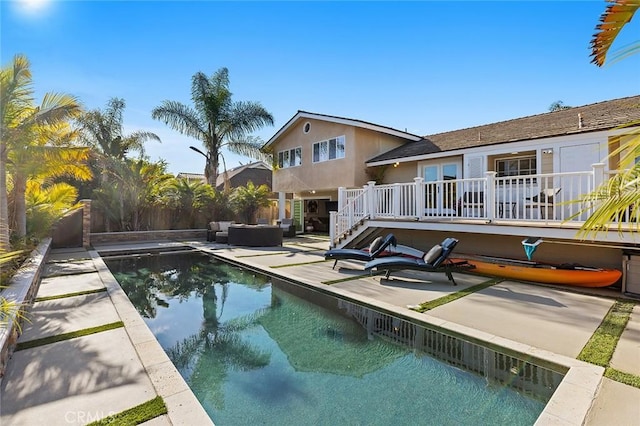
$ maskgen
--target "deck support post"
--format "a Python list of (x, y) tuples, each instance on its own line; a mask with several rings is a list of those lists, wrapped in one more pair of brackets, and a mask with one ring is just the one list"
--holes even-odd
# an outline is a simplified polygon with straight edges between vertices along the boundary
[(484, 190), (485, 196), (485, 204), (484, 208), (487, 221), (492, 222), (495, 218), (496, 208), (496, 184), (495, 180), (497, 172), (493, 171), (485, 172), (486, 179), (485, 184), (486, 186)]
[(415, 194), (416, 212), (416, 216), (418, 220), (424, 216), (425, 206), (425, 192), (423, 188), (423, 181), (424, 181), (423, 177), (415, 177), (414, 180), (415, 185), (414, 188)]

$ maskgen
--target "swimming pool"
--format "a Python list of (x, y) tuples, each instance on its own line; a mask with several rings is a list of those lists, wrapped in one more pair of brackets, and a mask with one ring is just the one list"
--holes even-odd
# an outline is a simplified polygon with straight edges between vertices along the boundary
[(186, 253), (180, 254), (104, 260), (214, 422), (221, 425), (270, 424), (533, 424), (561, 379), (561, 375), (514, 358), (401, 320), (385, 314), (215, 260), (207, 255)]

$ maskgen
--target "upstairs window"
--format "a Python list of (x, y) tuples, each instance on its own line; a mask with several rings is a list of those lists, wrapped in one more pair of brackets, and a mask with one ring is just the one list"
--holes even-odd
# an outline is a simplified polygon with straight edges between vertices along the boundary
[(499, 159), (495, 160), (497, 177), (505, 177), (525, 175), (532, 175), (537, 173), (537, 168), (536, 155), (529, 156), (515, 157)]
[(298, 166), (302, 165), (302, 153), (301, 155), (302, 147), (297, 147), (289, 150), (279, 151), (278, 154), (278, 166), (280, 169)]
[(335, 138), (314, 143), (313, 146), (313, 163), (322, 162), (337, 159), (345, 158), (345, 136), (340, 136)]

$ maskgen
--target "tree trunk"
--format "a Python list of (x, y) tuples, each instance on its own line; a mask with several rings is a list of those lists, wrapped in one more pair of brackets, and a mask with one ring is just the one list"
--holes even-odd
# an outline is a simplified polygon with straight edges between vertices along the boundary
[(4, 141), (0, 141), (0, 252), (6, 251), (10, 251), (10, 240), (8, 206), (6, 175), (7, 149), (6, 145)]
[(217, 180), (219, 163), (218, 165), (217, 155), (214, 161), (210, 153), (207, 159), (205, 171), (205, 175), (207, 179), (208, 184), (212, 186), (215, 190)]
[(25, 198), (26, 188), (26, 177), (22, 173), (16, 172), (14, 176), (14, 186), (13, 190), (14, 196), (14, 205), (15, 229), (16, 237), (23, 239), (26, 235), (26, 202)]

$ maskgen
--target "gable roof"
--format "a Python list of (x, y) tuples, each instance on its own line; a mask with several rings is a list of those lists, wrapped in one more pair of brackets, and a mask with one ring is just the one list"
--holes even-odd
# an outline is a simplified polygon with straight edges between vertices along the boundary
[[(230, 182), (232, 188), (239, 185), (245, 185), (250, 179), (257, 186), (262, 184), (266, 184), (271, 188), (271, 182), (270, 178), (272, 169), (268, 164), (263, 161), (259, 161), (238, 166), (237, 167), (227, 170), (227, 178)], [(243, 173), (250, 170), (267, 170), (269, 173), (263, 175), (262, 173), (250, 173), (240, 179), (233, 179)], [(225, 179), (224, 171), (217, 176), (216, 185), (218, 189), (223, 188)]]
[(606, 130), (612, 129), (621, 125), (640, 120), (640, 95), (575, 107), (491, 124), (425, 136), (421, 141), (411, 142), (370, 159), (367, 164), (388, 162), (396, 160), (448, 151), (520, 141)]
[(298, 120), (305, 119), (312, 119), (342, 124), (366, 129), (395, 136), (412, 141), (418, 141), (423, 138), (417, 135), (391, 128), (392, 127), (383, 126), (365, 121), (348, 118), (322, 114), (314, 113), (298, 110), (298, 112), (283, 126), (264, 144), (262, 148), (266, 148), (275, 142), (280, 137), (286, 133)]

